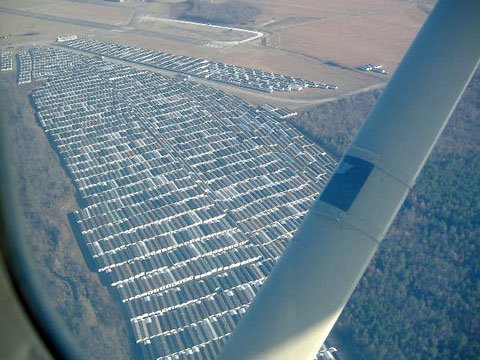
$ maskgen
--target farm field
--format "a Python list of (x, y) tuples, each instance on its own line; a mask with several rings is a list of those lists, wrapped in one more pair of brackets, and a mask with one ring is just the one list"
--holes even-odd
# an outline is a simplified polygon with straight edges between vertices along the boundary
[(280, 23), (267, 25), (274, 34), (266, 41), (269, 46), (288, 49), (300, 53), (307, 54), (354, 68), (358, 65), (371, 62), (383, 64), (388, 71), (393, 71), (396, 67), (416, 34), (420, 26), (426, 18), (427, 14), (415, 4), (398, 1), (376, 2), (370, 1), (372, 7), (362, 10), (354, 8), (324, 16), (321, 12), (317, 18), (307, 18), (304, 22), (286, 24)]

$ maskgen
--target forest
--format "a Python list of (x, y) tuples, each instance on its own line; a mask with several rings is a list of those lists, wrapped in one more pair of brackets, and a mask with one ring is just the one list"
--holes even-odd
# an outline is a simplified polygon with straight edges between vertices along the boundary
[(185, 20), (222, 25), (233, 25), (246, 24), (253, 21), (257, 15), (259, 15), (261, 11), (256, 7), (243, 1), (233, 0), (218, 3), (207, 0), (187, 0), (184, 12), (180, 16), (181, 19)]
[(0, 118), (4, 123), (5, 137), (8, 141), (7, 147), (11, 149), (10, 158), (15, 172), (13, 181), (16, 185), (22, 210), (20, 221), (23, 235), (30, 248), (30, 255), (43, 288), (49, 296), (47, 300), (52, 307), (60, 316), (78, 343), (84, 355), (90, 359), (131, 359), (138, 355), (129, 338), (134, 335), (129, 334), (121, 308), (107, 288), (102, 285), (97, 274), (89, 270), (77, 244), (66, 214), (77, 209), (74, 187), (42, 130), (36, 121), (33, 110), (30, 105), (28, 95), (35, 85), (19, 86), (15, 83), (15, 72), (1, 73), (0, 89), (1, 103), (9, 105), (0, 107)]
[[(470, 83), (416, 184), (403, 206), (393, 225), (333, 330), (333, 336), (340, 340), (338, 346), (347, 347), (353, 359), (479, 359), (480, 349), (480, 260), (478, 255), (480, 247), (480, 155), (478, 151), (480, 143), (480, 73), (477, 73)], [(301, 113), (293, 122), (298, 128), (339, 157), (347, 147), (381, 92), (375, 91), (339, 100), (335, 103), (327, 103)]]

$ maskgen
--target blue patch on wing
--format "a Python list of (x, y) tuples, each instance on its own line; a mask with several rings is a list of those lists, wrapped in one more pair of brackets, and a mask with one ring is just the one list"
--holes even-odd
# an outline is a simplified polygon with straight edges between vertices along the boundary
[(345, 156), (334, 173), (326, 188), (325, 188), (319, 199), (344, 211), (348, 211), (353, 203), (363, 185), (368, 177), (374, 166), (372, 163), (352, 156)]

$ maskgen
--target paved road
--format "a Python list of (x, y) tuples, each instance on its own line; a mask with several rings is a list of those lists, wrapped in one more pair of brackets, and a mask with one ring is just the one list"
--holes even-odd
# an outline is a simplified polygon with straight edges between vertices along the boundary
[[(384, 87), (387, 83), (379, 83), (339, 95), (326, 98), (306, 99), (308, 98), (288, 98), (274, 95), (273, 93), (266, 93), (241, 87), (195, 77), (191, 77), (191, 80), (202, 84), (207, 85), (238, 96), (245, 95), (259, 99), (265, 100), (267, 102), (271, 101), (283, 103), (288, 107), (288, 104), (301, 105), (315, 105), (337, 100), (338, 99)], [(176, 75), (177, 72), (161, 69), (146, 65), (111, 58), (105, 57), (108, 61), (115, 62), (145, 70), (161, 73), (168, 76)], [(327, 92), (332, 90), (323, 90)]]
[[(314, 99), (308, 98), (288, 98), (280, 96), (277, 96), (273, 93), (266, 93), (241, 87), (195, 77), (191, 77), (191, 80), (199, 83), (219, 89), (227, 93), (239, 96), (245, 95), (257, 99), (261, 99), (267, 102), (273, 102), (285, 104), (285, 106), (293, 105), (304, 106), (315, 105), (333, 101), (353, 95), (377, 89), (383, 88), (386, 84), (385, 82), (374, 84), (370, 86), (351, 91), (343, 94), (326, 98), (318, 98)], [(117, 63), (163, 74), (169, 76), (173, 76), (177, 74), (176, 72), (136, 63), (112, 58), (104, 57), (105, 60)], [(95, 56), (90, 53), (75, 49), (68, 49), (68, 51), (71, 51), (89, 56)], [(68, 48), (52, 43), (49, 45), (64, 50)], [(334, 95), (334, 91), (330, 90), (317, 90), (320, 91), (332, 91), (332, 95)]]

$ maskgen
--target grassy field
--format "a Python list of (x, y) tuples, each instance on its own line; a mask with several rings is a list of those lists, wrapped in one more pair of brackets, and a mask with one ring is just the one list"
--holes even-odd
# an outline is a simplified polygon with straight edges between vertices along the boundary
[(1, 6), (7, 8), (12, 8), (37, 13), (69, 18), (100, 22), (115, 25), (124, 25), (128, 24), (135, 11), (135, 9), (117, 6), (110, 6), (109, 3), (104, 1), (97, 4), (56, 0), (45, 0), (40, 2), (28, 0), (15, 1), (7, 0), (2, 2)]
[(68, 34), (77, 34), (83, 36), (87, 36), (92, 33), (90, 28), (74, 25), (36, 19), (18, 15), (0, 13), (0, 33), (10, 37), (6, 39), (0, 39), (0, 47), (10, 47), (29, 46), (35, 43), (49, 42), (53, 41), (56, 37)]
[(224, 27), (215, 26), (211, 26), (184, 21), (169, 21), (169, 19), (149, 16), (145, 15), (146, 16), (140, 16), (135, 22), (135, 26), (140, 29), (146, 29), (186, 36), (192, 36), (197, 39), (207, 41), (213, 44), (218, 42), (218, 46), (222, 46), (222, 43), (230, 43), (236, 41), (242, 41), (252, 37), (252, 33), (240, 30), (234, 30), (234, 28), (228, 29)]

